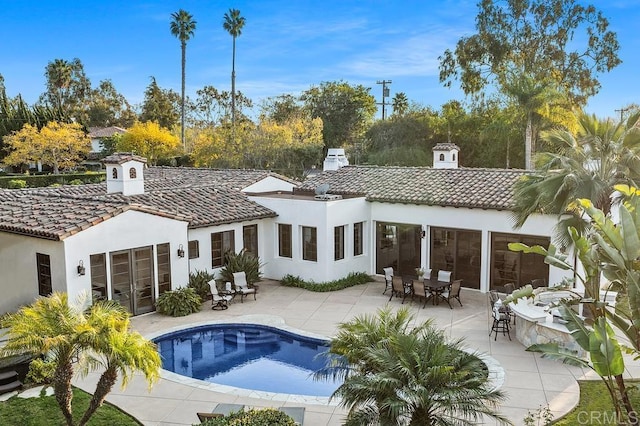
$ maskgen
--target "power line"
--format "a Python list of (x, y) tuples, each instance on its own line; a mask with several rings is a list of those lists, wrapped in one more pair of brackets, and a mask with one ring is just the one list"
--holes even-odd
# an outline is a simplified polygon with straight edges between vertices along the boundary
[(383, 80), (381, 81), (377, 81), (376, 84), (381, 84), (382, 86), (382, 102), (380, 103), (375, 103), (378, 105), (382, 105), (382, 120), (386, 119), (385, 118), (385, 106), (391, 104), (386, 103), (385, 100), (389, 95), (389, 89), (386, 84), (390, 84), (393, 82), (390, 80)]

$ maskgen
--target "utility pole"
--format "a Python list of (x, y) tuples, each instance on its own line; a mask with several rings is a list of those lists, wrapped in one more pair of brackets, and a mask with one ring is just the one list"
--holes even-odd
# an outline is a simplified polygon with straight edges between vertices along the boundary
[(616, 112), (620, 112), (620, 122), (624, 121), (623, 120), (623, 114), (630, 109), (628, 108), (621, 107), (620, 109), (613, 110)]
[(381, 84), (382, 86), (382, 102), (380, 103), (375, 103), (378, 105), (382, 105), (382, 120), (386, 119), (385, 118), (385, 106), (390, 104), (385, 102), (385, 98), (389, 97), (389, 89), (386, 84), (390, 84), (393, 82), (390, 80), (383, 80), (381, 81), (377, 81), (376, 84)]

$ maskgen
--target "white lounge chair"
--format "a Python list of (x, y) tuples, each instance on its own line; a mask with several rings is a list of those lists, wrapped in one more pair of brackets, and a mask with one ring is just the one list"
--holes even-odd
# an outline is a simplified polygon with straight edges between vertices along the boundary
[(228, 308), (228, 302), (234, 297), (230, 295), (220, 295), (218, 292), (215, 280), (211, 279), (208, 283), (210, 288), (210, 292), (212, 297), (212, 309), (217, 310), (224, 310)]
[(241, 295), (241, 303), (243, 303), (243, 298), (249, 294), (254, 294), (254, 300), (256, 300), (256, 288), (249, 288), (247, 283), (245, 271), (240, 271), (242, 272), (237, 272), (232, 274), (233, 276), (234, 284), (236, 288), (236, 292)]

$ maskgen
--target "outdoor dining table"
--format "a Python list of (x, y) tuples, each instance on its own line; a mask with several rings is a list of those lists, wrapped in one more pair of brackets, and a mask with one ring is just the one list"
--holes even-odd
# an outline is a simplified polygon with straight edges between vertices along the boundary
[(443, 291), (451, 285), (451, 282), (445, 281), (439, 281), (436, 279), (424, 279), (424, 283), (425, 289), (429, 290), (431, 294), (430, 297), (432, 300), (432, 304), (439, 304), (439, 301), (442, 296)]

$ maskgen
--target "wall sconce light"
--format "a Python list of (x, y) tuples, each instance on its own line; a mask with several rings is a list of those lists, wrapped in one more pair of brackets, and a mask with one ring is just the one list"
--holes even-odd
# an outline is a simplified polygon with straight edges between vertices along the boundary
[(180, 244), (178, 249), (177, 251), (178, 257), (183, 258), (185, 256), (185, 252), (182, 244)]
[(78, 274), (82, 276), (85, 275), (86, 271), (82, 260), (80, 260), (78, 266), (77, 265), (77, 270)]
[(425, 238), (426, 236), (426, 230), (424, 229), (422, 229), (421, 234), (421, 238)]

